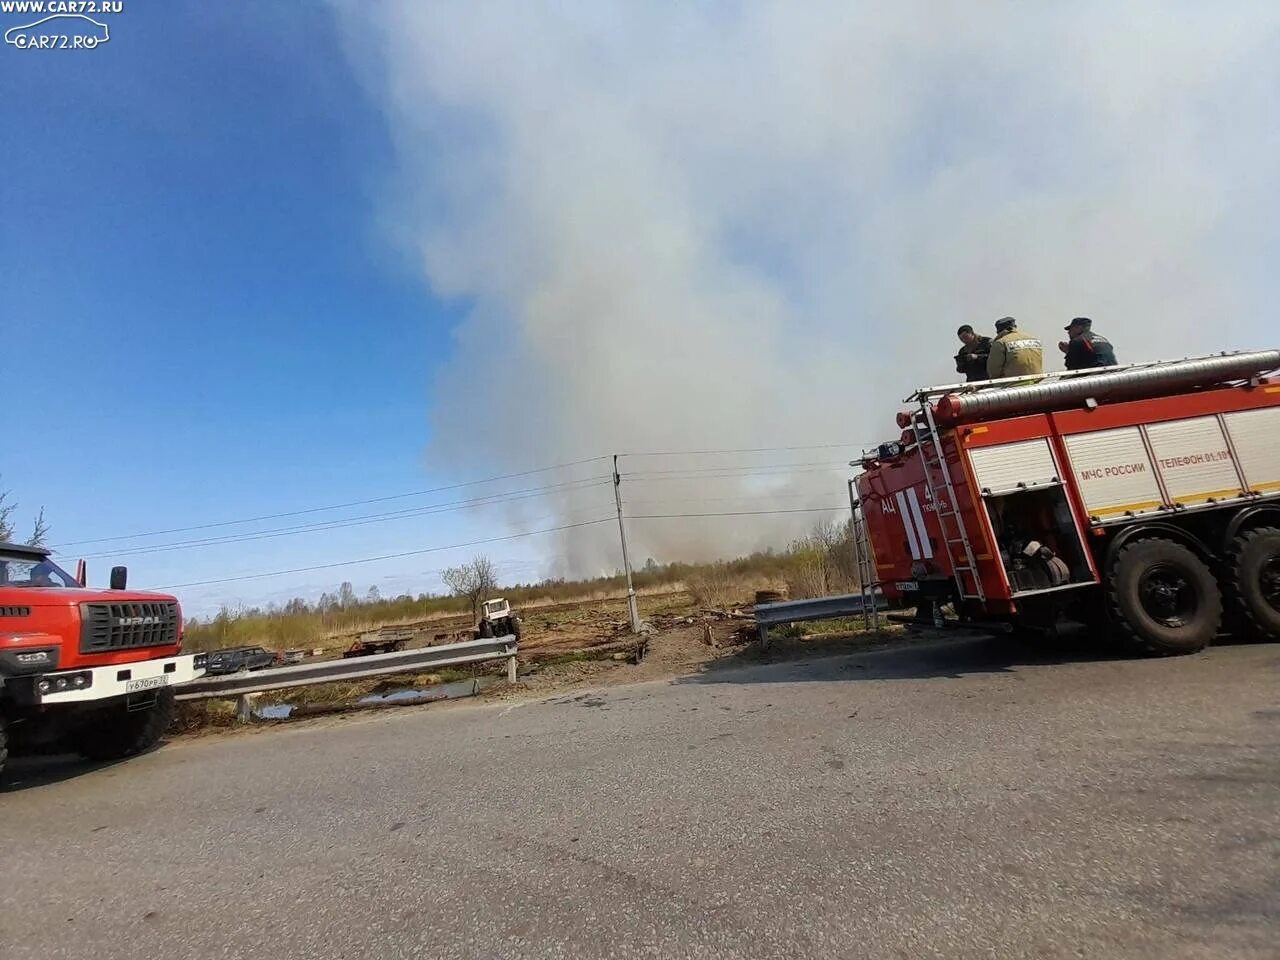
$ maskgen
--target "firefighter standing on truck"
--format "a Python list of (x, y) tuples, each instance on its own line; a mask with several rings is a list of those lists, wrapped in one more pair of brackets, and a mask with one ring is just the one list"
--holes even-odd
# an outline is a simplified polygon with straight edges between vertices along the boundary
[(1012, 317), (1003, 317), (995, 323), (997, 336), (992, 342), (987, 364), (987, 378), (992, 379), (1020, 376), (1034, 376), (1043, 374), (1043, 352), (1042, 343), (1037, 337), (1017, 330), (1017, 321)]
[(1076, 370), (1118, 365), (1111, 341), (1101, 335), (1092, 332), (1092, 322), (1090, 318), (1076, 317), (1064, 328), (1070, 339), (1060, 343), (1059, 348), (1065, 355), (1065, 369)]
[(963, 345), (959, 353), (955, 356), (956, 372), (965, 375), (967, 382), (981, 381), (987, 379), (987, 363), (991, 346), (991, 338), (976, 334), (972, 326), (965, 324), (958, 329), (957, 335)]

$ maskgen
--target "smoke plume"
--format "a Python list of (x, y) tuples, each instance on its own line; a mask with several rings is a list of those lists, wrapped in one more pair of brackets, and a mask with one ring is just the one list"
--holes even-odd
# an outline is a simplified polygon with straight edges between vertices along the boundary
[[(1115, 342), (1122, 361), (1264, 345), (1275, 241), (1279, 8), (1273, 5), (935, 3), (495, 3), (399, 1), (337, 5), (354, 62), (386, 114), (399, 165), (378, 215), (414, 252), (435, 292), (466, 307), (453, 350), (435, 378), (430, 457), (434, 463), (534, 465), (614, 452), (776, 447), (848, 441), (849, 449), (695, 458), (623, 458), (624, 472), (771, 462), (840, 463), (863, 443), (893, 437), (892, 415), (910, 388), (954, 379), (955, 327), (1012, 314), (1045, 340), (1051, 365), (1067, 318), (1087, 314)], [(807, 473), (623, 483), (628, 496), (676, 513), (747, 503), (841, 503), (845, 470), (814, 468)], [(780, 533), (762, 517), (635, 523), (636, 555), (671, 559), (749, 549)], [(603, 526), (565, 533), (568, 565), (576, 574), (616, 566), (616, 530)], [(587, 495), (567, 494), (513, 517), (607, 515), (612, 496), (606, 486)], [(804, 527), (813, 517), (785, 514), (776, 522)]]

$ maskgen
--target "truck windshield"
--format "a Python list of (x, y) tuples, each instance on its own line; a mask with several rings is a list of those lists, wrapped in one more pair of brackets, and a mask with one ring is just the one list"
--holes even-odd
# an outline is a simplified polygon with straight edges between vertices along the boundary
[(0, 586), (37, 588), (44, 587), (72, 588), (80, 586), (74, 579), (49, 559), (23, 555), (6, 554), (0, 551)]

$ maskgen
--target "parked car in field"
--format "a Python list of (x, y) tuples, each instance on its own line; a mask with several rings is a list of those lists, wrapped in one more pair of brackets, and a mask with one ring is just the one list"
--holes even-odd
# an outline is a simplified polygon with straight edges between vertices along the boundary
[(247, 646), (214, 651), (209, 654), (206, 671), (210, 675), (230, 674), (245, 671), (256, 671), (275, 664), (276, 654), (260, 646)]

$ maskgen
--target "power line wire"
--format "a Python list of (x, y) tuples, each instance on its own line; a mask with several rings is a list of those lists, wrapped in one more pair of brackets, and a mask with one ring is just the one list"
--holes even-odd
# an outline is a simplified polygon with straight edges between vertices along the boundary
[(728, 472), (711, 474), (701, 474), (683, 473), (677, 476), (650, 475), (644, 474), (623, 474), (621, 478), (639, 483), (670, 482), (684, 482), (696, 480), (732, 479), (748, 477), (785, 477), (790, 475), (811, 474), (820, 473), (830, 475), (840, 467), (829, 466), (820, 468), (809, 468), (786, 470)]
[[(609, 483), (609, 478), (585, 478), (555, 484), (389, 512), (212, 538), (204, 538), (165, 544), (140, 546), (88, 555), (84, 559), (113, 558), (144, 555), (262, 540), (313, 532), (321, 532), (401, 519), (408, 519), (467, 509), (498, 505), (541, 496), (548, 492), (573, 492), (604, 486)], [(640, 503), (652, 504), (700, 502), (740, 502), (804, 499), (814, 494), (785, 495), (763, 496), (745, 495), (736, 497), (655, 499), (627, 501), (633, 505)], [(773, 511), (748, 511), (739, 515), (762, 515)]]
[(816, 513), (824, 513), (839, 510), (848, 510), (848, 505), (844, 504), (825, 508), (783, 509), (778, 510), (689, 513), (634, 515), (625, 515), (625, 519), (633, 520), (692, 518), (757, 516), (785, 514)]
[(739, 448), (673, 451), (664, 451), (637, 453), (619, 453), (618, 457), (645, 457), (711, 455), (721, 454), (778, 452), (844, 448), (861, 449), (865, 446), (850, 442), (851, 443), (834, 443), (807, 445), (757, 448)]
[(831, 467), (833, 471), (850, 465), (846, 462), (834, 463), (824, 460), (815, 460), (793, 463), (725, 463), (717, 467), (678, 467), (671, 470), (642, 470), (620, 475), (624, 481), (629, 477), (641, 477), (664, 476), (676, 474), (688, 474), (692, 475), (713, 474), (730, 470), (770, 470), (774, 467)]
[[(55, 552), (69, 547), (131, 540), (233, 526), (305, 515), (410, 498), (559, 470), (581, 465), (609, 460), (611, 456), (603, 455), (485, 478), (403, 493), (263, 515), (129, 534), (69, 541), (56, 545)], [(734, 448), (676, 451), (661, 451), (619, 454), (618, 457), (646, 457), (712, 455), (740, 453), (757, 453), (846, 448), (860, 449), (866, 445), (847, 443), (829, 443), (824, 444), (752, 448)], [(718, 468), (703, 468), (703, 470), (733, 469), (728, 464)]]
[(816, 490), (808, 493), (788, 494), (772, 494), (761, 496), (746, 494), (737, 496), (719, 497), (666, 497), (659, 499), (649, 499), (645, 498), (637, 499), (623, 498), (624, 507), (629, 505), (633, 506), (642, 504), (651, 505), (661, 505), (673, 503), (695, 503), (781, 501), (803, 499), (808, 499), (821, 494)]
[(409, 498), (543, 473), (610, 459), (608, 456), (598, 456), (554, 465), (416, 491), (404, 493), (254, 517), (229, 520), (163, 530), (66, 542), (58, 545), (58, 549), (73, 546), (135, 539), (223, 527), (283, 518)]
[[(156, 590), (170, 590), (259, 579), (423, 555), (430, 553), (500, 542), (595, 525), (615, 522), (617, 517), (610, 516), (596, 519), (575, 522), (529, 531), (465, 542), (377, 556), (260, 573), (158, 586)], [(824, 508), (784, 509), (779, 510), (627, 515), (627, 520), (644, 520), (755, 516), (791, 514), (825, 513), (846, 509), (844, 504)]]
[(386, 555), (314, 565), (284, 570), (160, 586), (152, 588), (158, 590), (174, 590), (183, 588), (234, 582), (292, 574), (423, 555), (429, 553), (506, 541), (532, 536), (606, 523), (616, 522), (616, 517), (611, 516), (598, 519), (565, 524), (547, 528), (455, 544), (438, 546)]
[(565, 493), (609, 485), (611, 481), (607, 478), (597, 478), (544, 486), (510, 493), (430, 505), (385, 513), (306, 524), (218, 537), (196, 539), (165, 544), (138, 546), (86, 555), (85, 559), (96, 559), (104, 557), (134, 556), (275, 538), (313, 532), (321, 532), (395, 520), (407, 519), (481, 507), (492, 506), (543, 496), (548, 492), (559, 491)]

